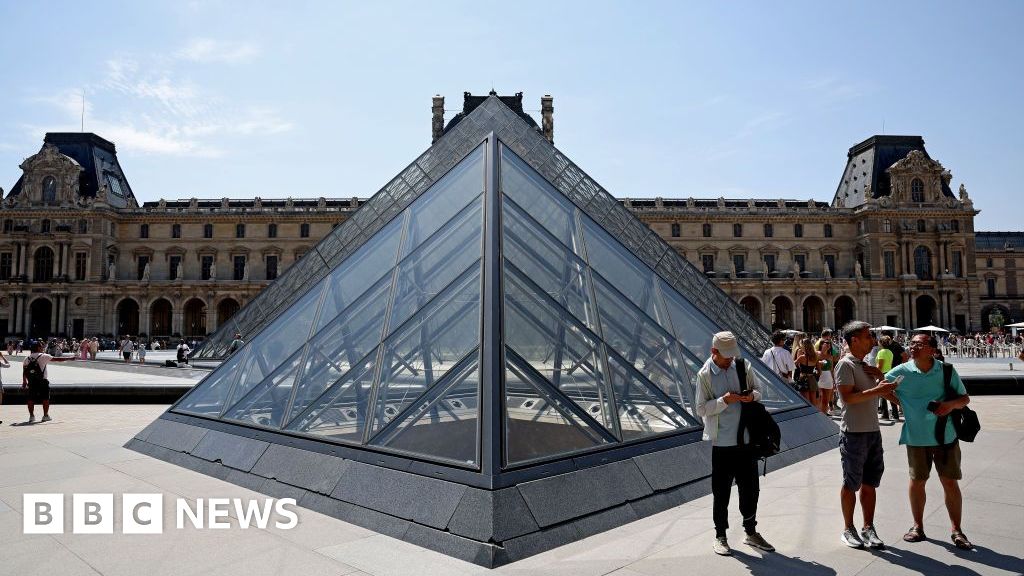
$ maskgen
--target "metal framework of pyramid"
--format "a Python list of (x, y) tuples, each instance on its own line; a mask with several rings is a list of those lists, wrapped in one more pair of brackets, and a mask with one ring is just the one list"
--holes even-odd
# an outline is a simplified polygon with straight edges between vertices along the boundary
[(834, 447), (837, 428), (757, 360), (756, 350), (765, 345), (765, 332), (735, 303), (704, 278), (495, 96), (484, 102), (300, 262), (239, 313), (236, 322), (256, 335), (127, 445), (135, 450), (276, 496), (294, 496), (300, 505), (488, 567), (504, 564), (682, 503), (710, 491), (710, 453), (693, 406), (694, 382), (715, 332), (729, 327), (740, 336), (744, 353), (763, 385), (765, 403), (783, 427), (784, 451), (771, 464), (778, 467)]

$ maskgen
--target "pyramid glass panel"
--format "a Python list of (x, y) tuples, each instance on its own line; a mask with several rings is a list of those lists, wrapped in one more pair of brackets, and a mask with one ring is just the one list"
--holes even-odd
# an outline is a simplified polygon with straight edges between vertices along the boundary
[(471, 353), (442, 379), (422, 396), (408, 409), (382, 430), (371, 440), (371, 444), (389, 447), (403, 452), (434, 457), (457, 464), (476, 467), (479, 463), (479, 447), (480, 371), (478, 349)]
[(238, 351), (209, 375), (189, 393), (181, 401), (176, 407), (179, 411), (200, 415), (217, 417), (222, 411), (235, 380), (238, 376), (238, 368), (244, 359), (247, 351)]
[(608, 384), (598, 361), (604, 354), (599, 340), (574, 320), (571, 314), (542, 295), (541, 291), (510, 263), (506, 261), (505, 274), (505, 343), (512, 349), (552, 386), (572, 401), (610, 432), (615, 431), (614, 404)]
[(418, 315), (405, 324), (384, 343), (381, 358), (382, 367), (379, 382), (374, 391), (375, 400), (370, 435), (374, 434), (404, 411), (480, 343), (480, 277), (478, 263), (469, 270), (425, 307)]
[(582, 242), (576, 219), (576, 208), (571, 202), (549, 184), (546, 180), (506, 147), (501, 146), (501, 190), (519, 206), (529, 208), (529, 212), (543, 228), (576, 254), (582, 256)]
[(610, 376), (613, 385), (621, 431), (621, 440), (628, 441), (673, 431), (698, 427), (700, 423), (692, 416), (681, 410), (652, 383), (635, 370), (630, 363), (612, 353), (608, 359)]
[(370, 397), (374, 377), (375, 355), (372, 354), (363, 360), (313, 402), (310, 407), (286, 426), (287, 430), (325, 438), (338, 442), (358, 444), (362, 444), (369, 415)]
[(505, 456), (507, 465), (514, 465), (573, 453), (601, 446), (615, 441), (590, 425), (570, 408), (571, 402), (550, 388), (541, 376), (530, 368), (528, 363), (516, 355), (514, 351), (506, 349), (505, 392)]
[(233, 406), (228, 408), (223, 415), (224, 419), (236, 420), (265, 427), (280, 428), (283, 424), (287, 409), (288, 400), (292, 393), (295, 381), (301, 367), (304, 348), (296, 351), (293, 355)]

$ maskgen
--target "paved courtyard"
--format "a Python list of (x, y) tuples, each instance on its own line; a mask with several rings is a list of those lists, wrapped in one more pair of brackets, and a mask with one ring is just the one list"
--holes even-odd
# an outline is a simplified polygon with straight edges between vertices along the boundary
[[(355, 574), (393, 575), (454, 574), (563, 574), (627, 576), (689, 574), (789, 575), (962, 574), (1024, 574), (1024, 418), (1024, 396), (986, 396), (973, 399), (985, 427), (977, 442), (964, 446), (965, 530), (978, 548), (968, 553), (955, 550), (948, 540), (948, 524), (937, 481), (930, 482), (926, 519), (927, 543), (905, 544), (899, 538), (911, 524), (906, 498), (907, 467), (903, 451), (897, 445), (899, 426), (882, 426), (887, 451), (885, 480), (879, 492), (878, 529), (890, 547), (880, 552), (851, 550), (839, 543), (838, 491), (840, 472), (836, 450), (787, 468), (771, 471), (762, 481), (759, 529), (778, 547), (778, 554), (762, 554), (741, 544), (742, 533), (734, 504), (730, 537), (737, 554), (729, 559), (713, 555), (710, 496), (537, 556), (491, 571), (300, 508), (298, 526), (292, 530), (241, 530), (232, 511), (232, 530), (175, 530), (173, 498), (262, 497), (249, 490), (124, 449), (120, 446), (167, 408), (160, 405), (55, 405), (52, 423), (24, 425), (25, 407), (4, 405), (0, 411), (0, 544), (0, 574), (211, 575), (301, 574), (305, 576)], [(121, 535), (118, 504), (114, 535), (27, 535), (22, 533), (22, 494), (27, 493), (65, 493), (68, 508), (74, 492), (114, 493), (117, 503), (121, 493), (164, 493), (166, 531), (161, 535)]]

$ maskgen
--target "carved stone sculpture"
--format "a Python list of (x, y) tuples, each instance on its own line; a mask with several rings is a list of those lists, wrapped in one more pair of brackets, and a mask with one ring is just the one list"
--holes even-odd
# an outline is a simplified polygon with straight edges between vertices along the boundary
[(150, 282), (151, 267), (149, 262), (147, 262), (144, 268), (141, 280), (144, 282)]
[(854, 274), (856, 279), (859, 279), (863, 278), (861, 265), (859, 261), (855, 261), (854, 268)]
[(209, 280), (212, 281), (216, 281), (216, 266), (215, 262), (212, 262), (209, 269)]
[(965, 185), (965, 184), (961, 183), (959, 187), (959, 198), (961, 202), (965, 202), (970, 199)]
[(258, 210), (256, 211), (262, 210), (262, 199), (258, 196), (254, 198), (254, 202), (253, 206), (254, 210)]
[(326, 200), (323, 196), (318, 198), (317, 209), (320, 211), (326, 210), (327, 204)]
[(827, 279), (831, 279), (832, 277), (831, 270), (827, 262), (823, 260), (823, 264), (824, 278)]
[(108, 280), (112, 281), (116, 281), (116, 268), (114, 262), (110, 262), (108, 265), (107, 274)]
[(792, 265), (791, 270), (792, 278), (797, 280), (800, 276), (800, 267), (798, 263), (794, 261)]

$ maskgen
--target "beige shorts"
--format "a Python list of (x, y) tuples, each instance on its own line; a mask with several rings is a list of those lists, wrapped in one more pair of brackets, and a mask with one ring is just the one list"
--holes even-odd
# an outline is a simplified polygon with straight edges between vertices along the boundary
[(962, 479), (961, 462), (961, 453), (958, 440), (950, 444), (939, 446), (906, 446), (911, 480), (928, 480), (933, 463), (940, 478), (958, 480)]

